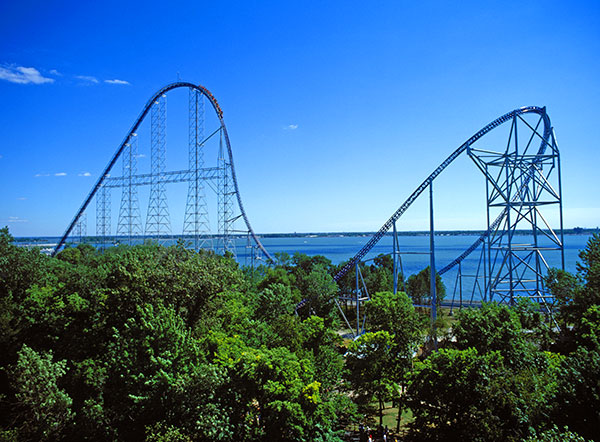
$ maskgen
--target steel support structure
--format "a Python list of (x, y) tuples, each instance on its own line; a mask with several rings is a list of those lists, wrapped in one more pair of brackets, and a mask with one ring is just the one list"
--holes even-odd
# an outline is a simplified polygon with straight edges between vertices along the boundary
[(241, 216), (234, 216), (233, 212), (234, 200), (236, 196), (236, 192), (232, 178), (231, 165), (228, 160), (224, 144), (223, 134), (221, 131), (220, 135), (218, 157), (217, 161), (219, 170), (217, 190), (218, 218), (218, 224), (219, 242), (218, 247), (220, 252), (224, 254), (228, 252), (236, 256), (236, 251), (233, 234), (233, 223)]
[(100, 187), (96, 196), (96, 236), (99, 238), (100, 248), (104, 248), (110, 237), (111, 233), (111, 195), (110, 190), (104, 185)]
[(437, 336), (436, 331), (437, 309), (436, 276), (437, 277), (435, 262), (435, 242), (434, 215), (433, 192), (433, 180), (429, 184), (430, 215), (430, 230), (429, 234), (430, 238), (430, 296), (431, 314), (432, 336), (434, 344), (434, 348), (437, 349)]
[[(464, 252), (437, 273), (441, 275), (457, 266), (475, 250), (481, 250), (481, 255), (469, 304), (474, 305), (481, 303), (473, 300), (476, 288), (481, 288), (482, 300), (514, 303), (517, 297), (527, 296), (550, 309), (551, 297), (544, 286), (543, 278), (548, 266), (544, 253), (553, 252), (561, 253), (561, 262), (564, 269), (563, 227), (560, 167), (560, 159), (555, 137), (549, 118), (544, 107), (531, 106), (520, 108), (504, 114), (481, 129), (455, 150), (427, 177), (362, 248), (333, 277), (337, 282), (353, 269), (359, 269), (358, 264), (389, 231), (393, 228), (394, 291), (398, 290), (397, 272), (399, 251), (397, 239), (396, 222), (428, 187), (430, 192), (430, 260), (432, 320), (436, 315), (434, 231), (433, 226), (433, 181), (456, 159), (464, 153), (468, 154), (486, 177), (487, 211), (487, 230)], [(487, 134), (505, 123), (510, 123), (510, 134), (505, 152), (492, 152), (481, 149), (474, 149), (473, 145)], [(543, 213), (547, 207), (557, 207), (560, 225), (558, 233), (550, 226), (551, 218), (546, 218)], [(525, 223), (533, 241), (522, 244), (514, 241)], [(463, 274), (461, 266), (458, 274), (460, 305), (463, 306), (462, 291)], [(530, 124), (525, 118), (528, 114), (540, 116), (536, 124)], [(525, 142), (519, 141), (518, 132), (524, 129), (526, 135)], [(495, 208), (501, 211), (492, 217)], [(357, 294), (359, 284), (357, 277)]]
[[(458, 293), (458, 308), (461, 309), (465, 306), (479, 305), (475, 301), (474, 303), (476, 293), (481, 301), (487, 302), (487, 297), (484, 286), (487, 279), (486, 276), (487, 261), (486, 246), (486, 242), (481, 245), (480, 257), (474, 274), (465, 274), (463, 271), (462, 261), (459, 261), (457, 265), (458, 269), (454, 286), (452, 300), (450, 303), (450, 314), (452, 314), (454, 309), (457, 305), (456, 297)], [(469, 301), (464, 299), (465, 291), (465, 281), (472, 281), (472, 284)]]
[(398, 235), (396, 224), (394, 221), (393, 226), (393, 249), (392, 253), (393, 261), (393, 293), (396, 294), (399, 289), (399, 281), (403, 282), (402, 283), (402, 290), (405, 290), (404, 283), (404, 277)]
[(147, 214), (145, 230), (145, 236), (153, 239), (160, 243), (164, 243), (166, 236), (171, 234), (171, 227), (166, 194), (166, 187), (161, 177), (165, 173), (166, 165), (166, 95), (164, 94), (157, 99), (152, 107), (151, 114), (151, 184), (149, 204)]
[[(133, 185), (133, 178), (137, 173), (138, 149), (138, 138), (136, 133), (132, 133), (126, 145), (123, 154), (123, 177), (126, 177), (126, 182), (122, 189), (122, 193), (117, 230), (117, 235), (120, 240), (125, 240), (128, 244), (132, 244), (135, 238), (142, 236), (142, 231), (141, 216), (139, 206), (137, 187)], [(110, 226), (110, 220), (108, 220), (108, 226)], [(103, 215), (106, 216), (106, 211)], [(104, 224), (105, 229), (107, 224)]]
[[(485, 299), (514, 305), (518, 297), (528, 297), (550, 312), (554, 298), (545, 287), (544, 278), (549, 268), (547, 254), (558, 253), (564, 264), (564, 251), (562, 231), (562, 199), (560, 185), (560, 157), (553, 131), (547, 139), (538, 130), (541, 120), (534, 126), (518, 115), (514, 115), (505, 151), (497, 151), (469, 148), (468, 154), (486, 178), (486, 203), (489, 234), (486, 241), (487, 255), (485, 261)], [(532, 152), (532, 145), (541, 139), (546, 145), (543, 154)], [(497, 225), (489, 224), (494, 212), (503, 215), (502, 222)], [(560, 224), (557, 229), (551, 226), (554, 217)]]
[[(253, 230), (243, 205), (239, 190), (231, 145), (221, 109), (216, 99), (204, 86), (178, 81), (162, 88), (150, 98), (78, 209), (52, 252), (53, 257), (59, 252), (73, 233), (92, 200), (96, 196), (96, 233), (104, 244), (111, 234), (110, 188), (122, 188), (122, 198), (117, 231), (129, 241), (142, 234), (137, 191), (139, 186), (150, 185), (150, 199), (146, 215), (145, 234), (152, 239), (162, 240), (171, 230), (166, 194), (166, 184), (188, 182), (188, 195), (184, 220), (183, 238), (192, 235), (194, 248), (210, 247), (207, 235), (210, 230), (205, 195), (206, 185), (216, 193), (217, 208), (219, 251), (235, 253), (234, 236), (237, 232), (249, 234), (256, 246), (270, 263), (274, 261)], [(186, 89), (190, 90), (189, 113), (189, 160), (187, 169), (167, 171), (165, 166), (166, 140), (166, 93), (176, 89)], [(133, 139), (148, 115), (150, 117), (151, 141), (151, 173), (137, 174), (137, 145), (132, 149)], [(217, 167), (204, 167), (204, 148), (207, 141), (218, 136)], [(216, 129), (204, 138), (204, 103), (208, 103), (216, 118)], [(119, 159), (123, 162), (123, 176), (113, 177), (111, 173)], [(246, 230), (234, 230), (234, 222), (243, 218)]]
[(74, 232), (74, 239), (76, 242), (83, 243), (84, 239), (87, 235), (87, 215), (83, 214), (78, 221), (75, 227)]
[(188, 162), (191, 175), (189, 183), (183, 230), (183, 235), (187, 238), (191, 237), (194, 250), (198, 251), (203, 248), (212, 250), (213, 246), (210, 234), (210, 226), (205, 192), (203, 171), (204, 167), (204, 139), (205, 121), (204, 96), (194, 89), (189, 89), (189, 149)]

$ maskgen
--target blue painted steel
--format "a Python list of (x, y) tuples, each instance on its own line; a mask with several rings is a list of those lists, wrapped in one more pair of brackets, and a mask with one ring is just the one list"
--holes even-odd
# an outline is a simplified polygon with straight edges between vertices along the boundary
[(433, 335), (435, 348), (437, 349), (437, 340), (435, 330), (435, 322), (437, 318), (437, 307), (436, 284), (435, 250), (434, 231), (434, 217), (433, 194), (433, 182), (429, 183), (430, 203), (430, 289), (431, 311)]
[[(388, 220), (359, 251), (333, 278), (337, 281), (352, 269), (381, 239), (392, 227), (394, 223), (401, 217), (412, 204), (435, 178), (471, 145), (495, 128), (517, 116), (527, 113), (536, 113), (542, 117), (544, 124), (544, 129), (543, 138), (540, 148), (541, 154), (545, 150), (551, 131), (550, 119), (546, 113), (545, 107), (529, 106), (517, 109), (503, 115), (487, 125), (475, 134), (459, 147), (438, 166), (421, 184), (396, 211)], [(458, 258), (439, 272), (440, 273), (447, 271), (467, 256), (481, 244), (486, 239), (493, 227), (497, 227), (503, 219), (502, 213), (490, 227), (470, 248)]]
[(215, 97), (204, 86), (186, 82), (174, 82), (162, 88), (148, 101), (122, 142), (79, 209), (55, 248), (52, 254), (53, 257), (61, 249), (72, 230), (98, 190), (100, 188), (123, 151), (129, 139), (137, 130), (157, 99), (171, 90), (184, 87), (196, 90), (203, 94), (209, 100), (219, 119), (222, 129), (229, 157), (232, 177), (239, 207), (248, 230), (254, 241), (268, 260), (272, 262), (274, 261), (257, 237), (251, 226), (242, 202), (237, 181), (233, 160), (233, 154), (227, 130), (223, 118), (223, 113)]

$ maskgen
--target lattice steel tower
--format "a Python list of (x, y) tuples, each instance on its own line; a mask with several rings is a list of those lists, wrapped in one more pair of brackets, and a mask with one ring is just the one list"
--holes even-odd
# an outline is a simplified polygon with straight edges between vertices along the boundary
[(99, 237), (102, 248), (107, 242), (111, 234), (111, 198), (110, 189), (103, 185), (98, 190), (96, 198), (96, 235)]
[[(132, 133), (125, 145), (125, 149), (123, 153), (123, 177), (125, 182), (123, 188), (117, 230), (117, 236), (124, 237), (128, 244), (132, 244), (134, 238), (142, 235), (141, 220), (141, 216), (139, 206), (137, 186), (134, 185), (134, 180), (137, 174), (138, 148), (138, 138), (136, 133)], [(110, 220), (107, 225), (110, 226)]]
[(166, 137), (166, 96), (164, 93), (153, 103), (151, 113), (151, 183), (150, 196), (145, 229), (145, 236), (153, 237), (158, 243), (163, 243), (166, 236), (171, 234), (171, 228), (166, 194), (165, 177)]
[[(468, 148), (468, 154), (486, 177), (486, 192), (488, 231), (485, 253), (486, 273), (485, 293), (487, 299), (514, 304), (517, 297), (527, 297), (540, 304), (549, 306), (553, 298), (543, 283), (549, 267), (545, 254), (560, 253), (561, 265), (564, 269), (563, 226), (559, 152), (553, 130), (545, 137), (520, 115), (514, 114), (508, 142), (505, 151), (496, 151)], [(502, 223), (491, 223), (492, 216), (500, 212)], [(528, 133), (524, 140), (520, 140), (518, 134), (525, 129)], [(553, 229), (551, 217), (556, 218), (558, 229)], [(537, 152), (533, 146), (542, 144)]]
[(223, 131), (221, 130), (219, 134), (220, 138), (219, 142), (218, 165), (219, 170), (217, 198), (218, 202), (218, 219), (219, 237), (220, 241), (219, 248), (222, 253), (229, 252), (236, 254), (233, 233), (233, 223), (243, 215), (233, 216), (234, 199), (236, 192), (231, 172), (231, 165), (228, 160), (228, 156), (223, 144)]
[(204, 185), (205, 178), (203, 174), (204, 164), (204, 125), (205, 119), (204, 96), (194, 89), (189, 89), (189, 170), (191, 175), (188, 190), (183, 229), (183, 235), (192, 238), (193, 247), (196, 251), (202, 248), (212, 249), (213, 245), (210, 233), (210, 228), (207, 204)]
[[(122, 194), (116, 233), (129, 243), (148, 239), (164, 243), (171, 239), (171, 223), (167, 201), (166, 186), (173, 184), (176, 189), (179, 183), (187, 183), (187, 196), (183, 218), (183, 230), (178, 237), (196, 250), (209, 248), (221, 253), (230, 252), (236, 255), (235, 233), (248, 235), (267, 259), (271, 258), (252, 229), (241, 200), (234, 165), (232, 149), (220, 106), (214, 96), (203, 86), (185, 82), (176, 82), (161, 88), (147, 103), (101, 174), (54, 249), (54, 255), (64, 246), (70, 234), (79, 232), (77, 225), (93, 198), (96, 197), (96, 232), (102, 244), (111, 236), (111, 189), (122, 189)], [(182, 107), (188, 112), (188, 148), (187, 165), (174, 154), (173, 165), (184, 163), (182, 167), (166, 170), (166, 93), (176, 89), (188, 89), (188, 103)], [(150, 125), (150, 157), (149, 172), (142, 167), (138, 168), (138, 148), (137, 134), (144, 131)], [(145, 227), (142, 223), (137, 188), (149, 186), (149, 192), (140, 192), (140, 197), (149, 196)], [(118, 161), (122, 161), (123, 171), (121, 176), (110, 175)], [(208, 212), (216, 212), (216, 224), (211, 231)], [(174, 140), (179, 141), (177, 128), (181, 114), (176, 111)], [(234, 231), (235, 220), (243, 221), (247, 229)], [(145, 143), (141, 142), (140, 150), (144, 151)], [(175, 97), (175, 109), (179, 108)]]

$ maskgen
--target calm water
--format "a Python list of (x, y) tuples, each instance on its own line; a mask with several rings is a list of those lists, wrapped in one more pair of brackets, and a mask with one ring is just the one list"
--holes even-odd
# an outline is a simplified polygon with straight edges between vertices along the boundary
[[(323, 255), (336, 264), (349, 259), (369, 240), (370, 236), (335, 236), (329, 237), (298, 236), (281, 238), (261, 238), (262, 243), (271, 255), (278, 252), (285, 252), (291, 255), (298, 252), (311, 256)], [(429, 265), (429, 237), (425, 235), (399, 236), (404, 274), (408, 275), (416, 273)], [(477, 235), (449, 235), (435, 237), (436, 268), (440, 269), (457, 257), (477, 239)], [(584, 249), (591, 234), (565, 235), (565, 269), (574, 273), (580, 250)], [(392, 237), (385, 236), (364, 259), (371, 259), (382, 253), (390, 253), (392, 249)], [(462, 268), (463, 275), (475, 275), (479, 261), (480, 252), (476, 251), (463, 261)], [(238, 239), (236, 243), (238, 260), (242, 264), (251, 264), (251, 259), (246, 239)], [(58, 238), (18, 238), (17, 243), (24, 245), (34, 243), (47, 248), (56, 244)], [(451, 296), (457, 276), (457, 268), (446, 273), (443, 278), (449, 296)], [(555, 251), (544, 252), (544, 257), (551, 267), (560, 267), (560, 253)], [(464, 276), (462, 285), (466, 286), (465, 297), (473, 283), (468, 282), (470, 276)], [(524, 243), (530, 240), (523, 237), (515, 236), (514, 243)]]

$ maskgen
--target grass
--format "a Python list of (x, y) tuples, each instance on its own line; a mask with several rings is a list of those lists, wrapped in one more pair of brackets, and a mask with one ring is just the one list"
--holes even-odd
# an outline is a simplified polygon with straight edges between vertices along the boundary
[[(392, 402), (386, 402), (383, 413), (383, 427), (387, 426), (391, 433), (395, 433), (397, 422), (398, 407), (392, 407)], [(411, 409), (403, 409), (400, 429), (400, 433), (405, 432), (407, 424), (413, 421), (413, 415)], [(373, 404), (375, 414), (371, 415), (366, 422), (371, 428), (377, 428), (379, 424), (378, 406), (375, 401)]]

